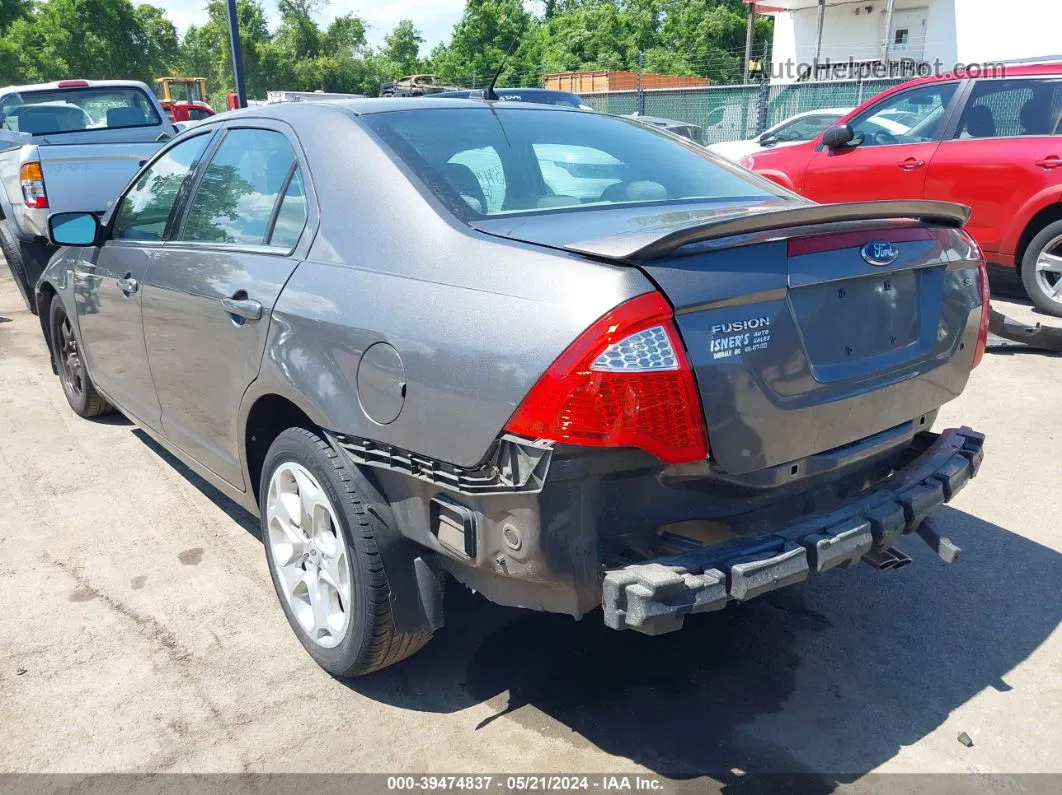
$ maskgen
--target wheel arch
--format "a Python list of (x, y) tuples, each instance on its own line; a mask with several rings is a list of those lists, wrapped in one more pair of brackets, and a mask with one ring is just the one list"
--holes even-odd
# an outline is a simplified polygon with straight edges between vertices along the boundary
[(269, 448), (278, 435), (288, 428), (297, 427), (313, 430), (321, 430), (322, 426), (312, 418), (300, 401), (274, 391), (266, 391), (250, 399), (242, 423), (243, 431), (241, 435), (245, 474), (249, 486), (248, 490), (257, 505), (262, 466)]
[(756, 169), (755, 172), (761, 176), (772, 181), (793, 192), (797, 192), (794, 183), (786, 173), (775, 169), (766, 169), (762, 170)]
[(37, 315), (50, 357), (53, 374), (58, 374), (51, 334), (51, 322), (50, 307), (58, 292), (50, 281), (43, 281), (38, 286), (35, 293), (35, 302), (37, 309)]
[(1029, 245), (1035, 236), (1050, 224), (1062, 220), (1062, 201), (1055, 200), (1039, 208), (1024, 225), (1014, 247), (1016, 272), (1020, 278), (1022, 268), (1022, 264)]

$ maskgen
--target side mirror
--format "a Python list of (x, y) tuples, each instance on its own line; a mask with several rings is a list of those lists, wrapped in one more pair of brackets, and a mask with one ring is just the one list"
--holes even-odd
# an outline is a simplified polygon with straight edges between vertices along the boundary
[(765, 133), (759, 137), (759, 146), (766, 147), (772, 146), (778, 143), (778, 137), (773, 133)]
[(840, 124), (829, 128), (825, 131), (822, 141), (825, 146), (830, 149), (838, 149), (848, 145), (854, 140), (855, 136), (851, 125), (847, 124)]
[(96, 245), (100, 235), (101, 227), (98, 219), (94, 214), (85, 212), (66, 212), (51, 215), (48, 220), (49, 238), (54, 245), (61, 246), (73, 246), (88, 247)]

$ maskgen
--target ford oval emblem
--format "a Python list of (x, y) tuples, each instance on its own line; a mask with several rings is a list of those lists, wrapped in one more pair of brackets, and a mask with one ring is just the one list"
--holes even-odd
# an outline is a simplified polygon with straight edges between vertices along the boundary
[(899, 249), (893, 244), (886, 241), (871, 241), (862, 247), (861, 252), (862, 258), (869, 264), (875, 266), (884, 266), (893, 263), (899, 255)]

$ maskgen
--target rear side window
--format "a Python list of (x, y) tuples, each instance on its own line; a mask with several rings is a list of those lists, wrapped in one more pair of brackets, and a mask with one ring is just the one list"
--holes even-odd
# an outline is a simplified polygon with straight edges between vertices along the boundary
[(993, 80), (986, 79), (977, 81), (966, 105), (954, 136), (958, 139), (1031, 136), (1049, 136), (1057, 133), (1062, 112), (1062, 80), (1031, 79)]
[(307, 202), (300, 169), (296, 167), (292, 174), (286, 190), (282, 198), (268, 245), (286, 249), (292, 248), (298, 241), (307, 220)]
[(162, 155), (140, 175), (131, 189), (123, 196), (115, 213), (111, 237), (118, 240), (161, 241), (180, 190), (192, 167), (202, 154), (211, 135), (203, 134), (177, 144)]
[[(185, 241), (250, 246), (266, 245), (275, 209), (282, 198), (281, 211), (291, 190), (301, 191), (301, 176), (293, 189), (296, 157), (292, 146), (283, 134), (270, 130), (241, 128), (229, 131), (208, 164), (191, 200), (182, 229), (177, 239)], [(289, 223), (300, 199), (305, 222), (305, 198), (293, 194), (285, 219)], [(292, 232), (288, 229), (275, 239), (290, 237)]]
[(607, 115), (549, 109), (509, 101), (481, 108), (411, 110), (366, 115), (362, 120), (412, 169), (438, 198), (459, 216), (545, 212), (593, 206), (723, 199), (763, 199), (776, 196), (766, 184), (717, 163), (704, 152), (638, 122)]
[(160, 125), (161, 121), (154, 105), (142, 90), (135, 88), (77, 88), (13, 93), (0, 100), (0, 128), (40, 135), (78, 132), (92, 130), (142, 127)]

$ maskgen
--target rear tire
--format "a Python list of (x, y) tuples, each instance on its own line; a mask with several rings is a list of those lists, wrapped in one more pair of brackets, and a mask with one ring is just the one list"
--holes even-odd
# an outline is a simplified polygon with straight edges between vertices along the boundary
[(1022, 283), (1029, 298), (1039, 310), (1056, 317), (1062, 317), (1062, 221), (1056, 221), (1047, 226), (1033, 238), (1026, 250), (1021, 265)]
[(383, 669), (419, 651), (431, 638), (432, 632), (412, 634), (396, 632), (390, 606), (390, 588), (375, 536), (388, 530), (375, 513), (368, 510), (356, 490), (350, 467), (322, 437), (304, 428), (288, 428), (272, 442), (263, 465), (260, 485), (261, 529), (270, 574), (286, 618), (304, 648), (323, 669), (336, 677), (355, 677)]
[(29, 285), (21, 250), (18, 242), (7, 227), (6, 222), (0, 220), (0, 251), (7, 263), (15, 282), (28, 310), (36, 314), (35, 304), (31, 299), (31, 294), (33, 290), (33, 285)]
[(113, 408), (96, 390), (87, 370), (82, 351), (67, 314), (58, 298), (53, 296), (49, 309), (49, 329), (51, 350), (64, 393), (70, 406), (76, 414), (84, 418), (93, 418), (112, 412)]

